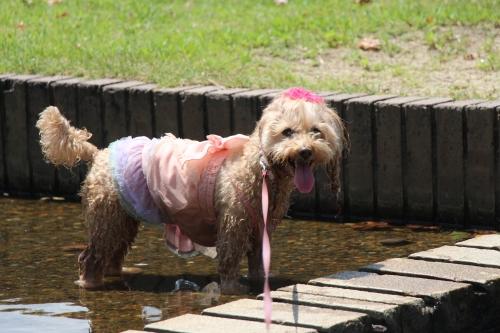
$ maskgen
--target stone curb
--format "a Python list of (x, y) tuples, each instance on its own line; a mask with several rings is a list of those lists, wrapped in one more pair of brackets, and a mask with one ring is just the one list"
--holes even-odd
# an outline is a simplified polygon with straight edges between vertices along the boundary
[[(500, 143), (498, 117), (500, 109), (500, 101), (453, 101), (449, 99), (437, 98), (384, 96), (320, 91), (327, 104), (336, 109), (345, 122), (351, 138), (351, 152), (342, 162), (341, 174), (342, 190), (339, 200), (343, 218), (381, 218), (403, 223), (415, 221), (431, 223), (458, 228), (500, 229)], [(76, 78), (52, 76), (1, 74), (0, 82), (0, 191), (13, 195), (38, 197), (55, 195), (75, 197), (87, 167), (82, 165), (70, 171), (60, 168), (56, 170), (43, 162), (37, 141), (38, 133), (34, 126), (39, 112), (50, 104), (56, 105), (77, 127), (86, 127), (93, 135), (91, 142), (101, 149), (117, 138), (128, 135), (160, 136), (167, 133), (199, 140), (212, 133), (226, 136), (237, 133), (250, 134), (266, 106), (281, 89), (226, 89), (214, 86), (195, 86), (172, 88), (162, 88), (142, 82), (107, 79), (86, 81)], [(325, 185), (329, 181), (324, 171), (316, 170), (316, 183), (313, 191), (306, 195), (292, 194), (292, 216), (332, 219), (337, 213), (332, 204), (333, 197)]]

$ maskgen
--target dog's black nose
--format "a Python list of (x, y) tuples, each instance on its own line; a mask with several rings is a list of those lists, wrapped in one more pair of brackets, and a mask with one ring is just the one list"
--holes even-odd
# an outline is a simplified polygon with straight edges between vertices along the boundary
[(312, 155), (312, 149), (304, 146), (299, 149), (299, 155), (305, 160), (309, 159)]

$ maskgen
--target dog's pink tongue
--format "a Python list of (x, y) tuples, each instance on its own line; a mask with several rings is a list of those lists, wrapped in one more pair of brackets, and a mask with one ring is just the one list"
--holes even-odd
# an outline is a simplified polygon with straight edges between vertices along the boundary
[(314, 185), (315, 179), (312, 171), (310, 167), (309, 163), (307, 163), (296, 161), (295, 166), (295, 172), (294, 181), (296, 185), (298, 190), (302, 193), (309, 193), (312, 189)]

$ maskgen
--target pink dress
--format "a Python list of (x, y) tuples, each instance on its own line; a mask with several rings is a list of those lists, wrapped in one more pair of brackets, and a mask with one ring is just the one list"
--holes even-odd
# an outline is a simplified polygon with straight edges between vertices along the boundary
[(122, 206), (135, 219), (164, 226), (164, 237), (168, 248), (180, 256), (191, 256), (197, 254), (195, 247), (199, 249), (215, 246), (217, 221), (214, 210), (214, 192), (216, 178), (222, 164), (231, 150), (240, 149), (250, 139), (245, 135), (237, 135), (224, 138), (214, 135), (207, 136), (207, 140), (201, 142), (176, 138), (170, 133), (159, 139), (151, 139), (144, 137), (124, 138), (114, 142), (109, 146), (109, 158), (113, 180)]

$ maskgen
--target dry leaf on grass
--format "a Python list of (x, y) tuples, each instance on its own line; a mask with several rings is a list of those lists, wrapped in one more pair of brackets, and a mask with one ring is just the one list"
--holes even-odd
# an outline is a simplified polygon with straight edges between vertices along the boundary
[(372, 1), (370, 0), (355, 0), (355, 3), (360, 4), (370, 3)]
[(478, 58), (478, 54), (476, 53), (469, 53), (471, 54), (467, 54), (465, 57), (466, 60), (474, 60)]
[(288, 0), (274, 0), (275, 4), (280, 5), (284, 5), (288, 3)]
[(63, 0), (47, 0), (47, 4), (50, 5), (58, 4), (62, 3)]
[(381, 49), (381, 43), (379, 40), (372, 37), (367, 37), (363, 39), (359, 46), (360, 49), (367, 51), (377, 51)]
[(27, 27), (25, 25), (24, 22), (21, 21), (17, 26), (18, 29), (23, 30)]
[(56, 15), (56, 18), (63, 18), (69, 16), (69, 13), (65, 11), (66, 12), (64, 12), (60, 14)]

